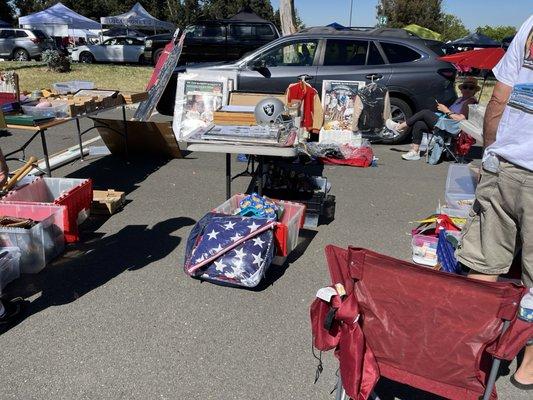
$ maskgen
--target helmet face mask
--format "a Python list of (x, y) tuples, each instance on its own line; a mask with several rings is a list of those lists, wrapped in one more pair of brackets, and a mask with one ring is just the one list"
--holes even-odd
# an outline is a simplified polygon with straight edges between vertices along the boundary
[(285, 107), (284, 103), (280, 100), (276, 98), (266, 98), (257, 103), (254, 112), (255, 117), (258, 125), (271, 125), (280, 123), (282, 113), (285, 111)]

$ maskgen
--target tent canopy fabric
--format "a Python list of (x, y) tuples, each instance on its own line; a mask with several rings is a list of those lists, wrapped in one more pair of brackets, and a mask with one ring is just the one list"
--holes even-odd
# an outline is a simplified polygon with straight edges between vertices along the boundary
[(478, 33), (472, 33), (464, 37), (455, 40), (449, 43), (457, 47), (498, 47), (502, 44), (500, 42), (496, 41), (485, 35)]
[(427, 28), (420, 26), (416, 24), (412, 24), (405, 26), (403, 29), (413, 33), (420, 37), (424, 39), (428, 39), (441, 41), (442, 39), (442, 35)]
[(485, 48), (476, 50), (472, 50), (453, 54), (447, 56), (439, 57), (440, 60), (450, 62), (460, 67), (476, 68), (479, 69), (492, 70), (504, 55), (506, 50), (498, 46), (497, 48)]
[(331, 27), (338, 30), (342, 30), (349, 29), (344, 26), (336, 22), (334, 22), (327, 25), (329, 27)]
[(58, 3), (45, 10), (25, 16), (19, 18), (19, 26), (33, 26), (40, 27), (48, 25), (60, 25), (65, 26), (70, 29), (100, 29), (100, 24), (75, 12), (62, 4), (59, 1)]
[(267, 23), (270, 22), (262, 18), (255, 13), (253, 11), (250, 7), (242, 7), (236, 14), (229, 18), (227, 19), (232, 20), (250, 22), (260, 22)]
[(136, 3), (128, 12), (114, 16), (104, 17), (100, 19), (102, 25), (114, 25), (138, 28), (170, 30), (174, 29), (174, 24), (157, 19), (147, 12), (141, 4)]

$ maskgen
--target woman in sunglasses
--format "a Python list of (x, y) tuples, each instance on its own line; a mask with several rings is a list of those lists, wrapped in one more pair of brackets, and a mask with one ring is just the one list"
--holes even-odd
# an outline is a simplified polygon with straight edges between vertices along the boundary
[(402, 134), (407, 130), (411, 130), (412, 138), (412, 142), (410, 151), (402, 155), (403, 160), (415, 161), (420, 159), (420, 146), (424, 132), (432, 132), (439, 119), (444, 115), (445, 117), (456, 121), (460, 121), (468, 117), (468, 105), (477, 103), (475, 95), (480, 89), (476, 77), (467, 77), (459, 87), (461, 91), (461, 96), (449, 107), (436, 101), (437, 110), (442, 114), (440, 115), (431, 110), (421, 110), (400, 124), (389, 119), (386, 122), (386, 127), (398, 135)]

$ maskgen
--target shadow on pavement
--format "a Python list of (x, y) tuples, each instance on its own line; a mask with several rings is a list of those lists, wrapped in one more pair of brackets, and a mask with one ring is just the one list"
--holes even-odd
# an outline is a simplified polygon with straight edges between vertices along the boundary
[(103, 237), (96, 232), (85, 242), (70, 246), (62, 257), (52, 263), (39, 274), (31, 275), (24, 275), (9, 286), (9, 295), (27, 298), (41, 292), (40, 296), (29, 304), (22, 313), (19, 319), (10, 326), (0, 328), (0, 334), (8, 330), (24, 319), (49, 307), (65, 304), (72, 302), (96, 288), (101, 286), (126, 271), (134, 271), (147, 266), (167, 256), (180, 244), (182, 238), (171, 234), (177, 230), (195, 223), (193, 219), (185, 217), (178, 217), (157, 223), (151, 229), (146, 225), (128, 225), (115, 234)]
[(380, 378), (380, 379), (375, 389), (375, 392), (378, 396), (380, 400), (397, 400), (395, 399), (404, 400), (445, 400), (445, 398), (414, 388), (410, 386), (401, 384), (390, 380), (386, 378)]
[(288, 256), (282, 265), (271, 265), (265, 277), (258, 286), (250, 290), (259, 292), (264, 290), (271, 286), (285, 274), (286, 270), (302, 256), (318, 232), (304, 229), (305, 230), (300, 230), (300, 241), (298, 245)]
[(172, 159), (156, 159), (152, 158), (144, 159), (135, 158), (130, 161), (127, 161), (119, 157), (109, 155), (93, 161), (93, 160), (88, 161), (86, 165), (66, 176), (68, 178), (92, 178), (94, 188), (103, 190), (114, 189), (118, 191), (122, 191), (128, 194), (137, 189), (142, 182), (152, 174), (168, 163)]

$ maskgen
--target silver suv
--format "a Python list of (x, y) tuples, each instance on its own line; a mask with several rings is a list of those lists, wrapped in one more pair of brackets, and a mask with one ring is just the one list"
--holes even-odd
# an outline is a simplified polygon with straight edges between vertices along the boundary
[(0, 28), (0, 57), (20, 61), (27, 61), (31, 59), (37, 59), (41, 57), (41, 53), (45, 50), (54, 48), (54, 43), (52, 39), (40, 30), (36, 30), (12, 28)]

